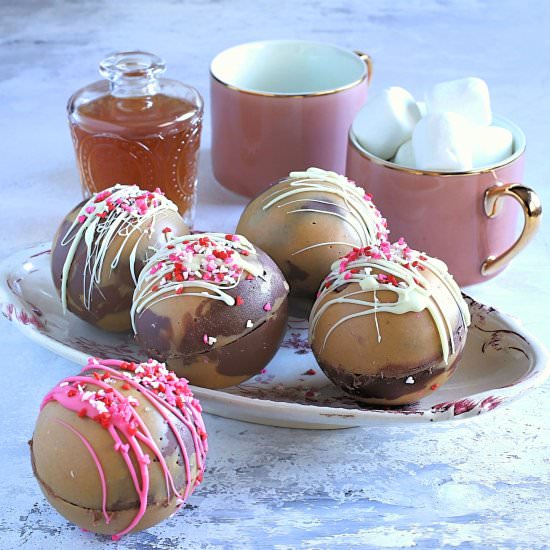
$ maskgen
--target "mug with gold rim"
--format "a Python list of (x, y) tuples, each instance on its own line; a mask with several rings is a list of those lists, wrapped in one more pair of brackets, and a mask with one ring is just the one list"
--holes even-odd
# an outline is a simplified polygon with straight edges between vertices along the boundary
[[(346, 175), (372, 194), (376, 204), (386, 218), (393, 240), (403, 236), (412, 248), (421, 250), (446, 262), (450, 271), (461, 286), (484, 282), (501, 272), (508, 264), (530, 241), (540, 224), (542, 212), (540, 200), (535, 192), (522, 184), (526, 143), (525, 135), (517, 125), (503, 117), (495, 116), (493, 124), (510, 129), (514, 138), (513, 154), (497, 164), (463, 172), (424, 171), (405, 167), (381, 159), (369, 153), (360, 145), (350, 130), (349, 135)], [(521, 211), (525, 221), (521, 233), (517, 238), (517, 221)]]
[(372, 64), (369, 55), (325, 43), (300, 40), (271, 40), (242, 44), (225, 50), (215, 57), (210, 68), (212, 128), (212, 159), (214, 176), (224, 186), (245, 196), (255, 196), (272, 183), (294, 170), (301, 170), (314, 166), (342, 173), (345, 169), (347, 136), (353, 118), (366, 99), (368, 85), (372, 76)]

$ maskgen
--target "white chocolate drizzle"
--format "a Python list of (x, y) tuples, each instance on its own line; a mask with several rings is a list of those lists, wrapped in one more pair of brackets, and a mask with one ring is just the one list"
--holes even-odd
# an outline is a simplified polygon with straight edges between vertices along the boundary
[[(136, 318), (147, 309), (164, 300), (180, 296), (200, 296), (222, 301), (230, 307), (236, 304), (235, 298), (226, 292), (238, 285), (246, 272), (252, 277), (263, 277), (264, 269), (257, 256), (255, 248), (245, 237), (238, 235), (226, 235), (219, 233), (206, 233), (178, 237), (171, 240), (169, 244), (157, 251), (150, 259), (138, 278), (131, 310), (132, 327), (136, 333)], [(184, 290), (190, 287), (199, 291)]]
[[(453, 298), (465, 327), (470, 325), (470, 314), (466, 303), (462, 297), (459, 287), (449, 273), (445, 264), (439, 260), (410, 249), (402, 238), (401, 239), (392, 245), (386, 241), (377, 246), (371, 246), (361, 249), (355, 249), (342, 259), (334, 263), (329, 274), (323, 282), (310, 316), (310, 342), (313, 340), (319, 321), (327, 309), (337, 304), (351, 304), (364, 307), (364, 309), (341, 318), (327, 331), (321, 349), (323, 349), (334, 330), (347, 321), (357, 317), (374, 314), (380, 343), (381, 337), (377, 320), (377, 313), (384, 312), (395, 314), (428, 311), (434, 321), (440, 340), (443, 358), (447, 365), (449, 357), (456, 350), (452, 325), (450, 317), (455, 311), (446, 311), (433, 294), (433, 284), (422, 272), (428, 271), (439, 280)], [(342, 296), (331, 298), (321, 303), (327, 295), (350, 283), (357, 283), (361, 289)], [(391, 291), (397, 296), (395, 302), (380, 302), (375, 293), (380, 290)], [(372, 301), (364, 298), (367, 293), (373, 293)], [(373, 269), (380, 273), (372, 273)]]
[(137, 249), (143, 235), (152, 231), (157, 213), (162, 209), (177, 212), (177, 206), (163, 195), (159, 188), (152, 192), (142, 190), (136, 185), (117, 185), (95, 194), (81, 207), (69, 229), (61, 239), (60, 246), (70, 246), (62, 268), (61, 281), (61, 300), (64, 314), (67, 310), (67, 289), (69, 275), (77, 249), (83, 240), (86, 246), (86, 258), (83, 270), (83, 304), (89, 311), (91, 304), (93, 287), (101, 282), (101, 276), (106, 256), (116, 237), (121, 237), (118, 249), (110, 266), (110, 272), (117, 267), (124, 249), (129, 240), (136, 232), (141, 233), (129, 255), (131, 277), (136, 283), (135, 262)]
[[(296, 214), (306, 212), (314, 212), (333, 216), (350, 225), (358, 237), (359, 246), (364, 247), (371, 244), (375, 244), (387, 238), (388, 232), (385, 220), (375, 206), (371, 196), (344, 176), (337, 173), (316, 168), (310, 168), (305, 171), (291, 172), (288, 178), (280, 183), (288, 183), (288, 188), (278, 189), (267, 196), (262, 207), (264, 211), (272, 207), (281, 208), (297, 205), (294, 209), (288, 210), (287, 214)], [(306, 197), (301, 198), (300, 194), (313, 192), (339, 196), (344, 201), (345, 209), (341, 204), (328, 200), (314, 199)], [(354, 248), (358, 243), (333, 241), (314, 244), (296, 251), (290, 255), (296, 255), (317, 247), (342, 244)], [(332, 207), (334, 211), (322, 208), (322, 204)], [(300, 203), (304, 203), (311, 207), (300, 208)], [(313, 207), (315, 203), (319, 204), (319, 208)], [(340, 212), (347, 210), (347, 215)]]

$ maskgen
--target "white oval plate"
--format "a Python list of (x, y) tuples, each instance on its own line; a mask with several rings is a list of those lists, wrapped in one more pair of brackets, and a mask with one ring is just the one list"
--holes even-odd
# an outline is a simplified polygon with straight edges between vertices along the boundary
[[(238, 386), (222, 390), (210, 390), (194, 386), (193, 391), (200, 400), (205, 411), (217, 415), (240, 420), (276, 426), (317, 429), (438, 421), (470, 418), (489, 411), (541, 384), (550, 374), (548, 354), (542, 345), (524, 329), (518, 321), (466, 296), (473, 316), (465, 351), (456, 372), (448, 383), (416, 404), (405, 407), (382, 409), (361, 405), (334, 387), (319, 369), (309, 348), (306, 321), (291, 319), (282, 347), (263, 373)], [(51, 279), (49, 245), (42, 243), (18, 252), (0, 263), (0, 301), (3, 314), (31, 339), (53, 352), (83, 366), (89, 355), (130, 360), (144, 360), (148, 356), (134, 341), (132, 335), (109, 333), (93, 327), (71, 314), (63, 315), (59, 299)]]

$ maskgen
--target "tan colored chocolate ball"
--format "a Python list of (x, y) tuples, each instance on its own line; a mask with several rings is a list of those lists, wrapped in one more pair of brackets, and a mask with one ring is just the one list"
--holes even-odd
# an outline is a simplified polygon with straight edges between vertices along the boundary
[(91, 361), (79, 377), (69, 377), (53, 389), (44, 400), (30, 444), (33, 470), (44, 495), (60, 514), (83, 529), (98, 533), (118, 536), (148, 528), (175, 513), (201, 480), (206, 452), (206, 436), (199, 406), (190, 393), (185, 382), (154, 362), (137, 365), (115, 361)]
[(377, 243), (387, 235), (386, 223), (374, 205), (370, 196), (343, 176), (317, 169), (310, 169), (305, 172), (294, 172), (288, 177), (269, 188), (248, 204), (241, 217), (236, 232), (242, 234), (272, 257), (283, 273), (290, 286), (292, 298), (304, 298), (312, 302), (322, 280), (329, 271), (333, 262), (346, 254), (353, 248)]
[(343, 266), (336, 265), (314, 305), (310, 320), (310, 334), (312, 350), (323, 371), (334, 383), (359, 400), (376, 405), (401, 405), (415, 402), (437, 389), (447, 381), (456, 368), (465, 345), (469, 318), (467, 307), (454, 280), (449, 276), (443, 263), (412, 251), (404, 256), (400, 248), (392, 250), (393, 260), (376, 259), (358, 254), (355, 260), (345, 261)]

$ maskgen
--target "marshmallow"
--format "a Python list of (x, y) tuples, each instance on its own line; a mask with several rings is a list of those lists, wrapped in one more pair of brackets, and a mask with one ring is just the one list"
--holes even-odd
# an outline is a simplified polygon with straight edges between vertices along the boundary
[(508, 129), (496, 126), (484, 126), (482, 127), (476, 127), (473, 136), (473, 164), (474, 168), (493, 165), (502, 161), (513, 154), (513, 135)]
[(485, 126), (491, 125), (492, 119), (492, 115), (490, 103), (489, 91), (486, 83), (482, 79), (473, 77), (444, 82), (434, 85), (430, 91), (425, 94), (425, 98), (428, 114), (442, 113), (451, 111), (462, 115), (473, 123)]
[(410, 138), (415, 125), (421, 117), (415, 101), (411, 94), (401, 87), (390, 87), (368, 100), (356, 117), (353, 123), (352, 131), (360, 144), (369, 152), (378, 157), (387, 160), (393, 157), (398, 147)]
[(418, 108), (422, 118), (423, 117), (427, 114), (427, 109), (426, 102), (422, 101), (417, 101), (416, 103)]
[(422, 118), (415, 127), (412, 139), (413, 149), (417, 168), (423, 170), (448, 171), (463, 171), (472, 169), (473, 151), (473, 126), (462, 116), (453, 112), (445, 113), (430, 114)]
[(408, 140), (399, 147), (395, 155), (392, 160), (393, 163), (406, 167), (411, 168), (415, 168), (416, 166), (412, 142), (412, 140)]

